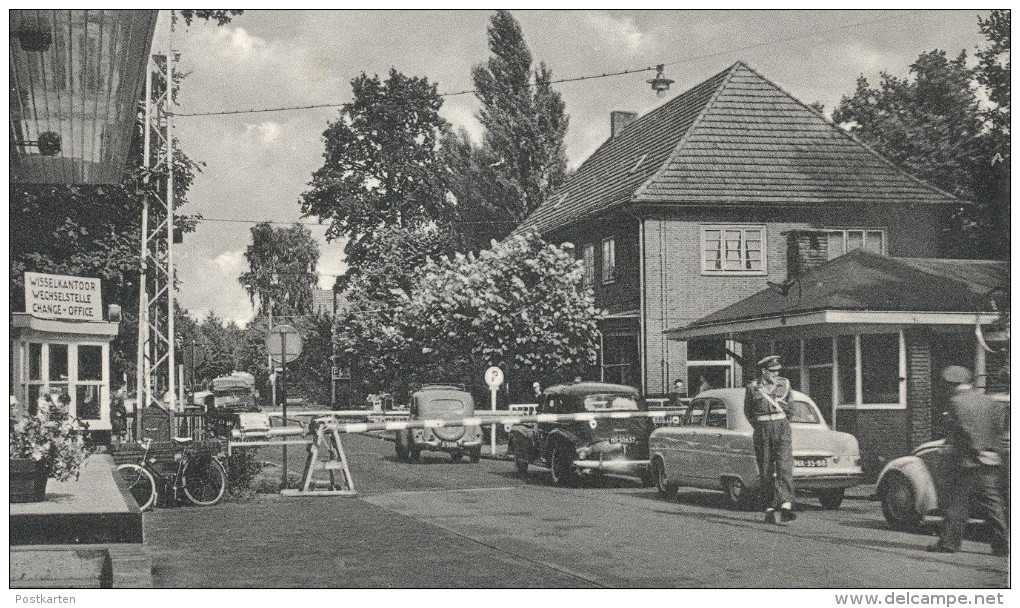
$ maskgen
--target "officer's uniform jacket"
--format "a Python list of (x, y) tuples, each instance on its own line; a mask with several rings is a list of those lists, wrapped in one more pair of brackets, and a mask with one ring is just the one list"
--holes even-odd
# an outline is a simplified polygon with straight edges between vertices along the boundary
[[(793, 414), (788, 401), (792, 389), (789, 380), (778, 376), (775, 383), (768, 383), (759, 378), (748, 384), (745, 395), (744, 412), (746, 417), (753, 425), (759, 423), (758, 416), (784, 414), (788, 418)], [(775, 404), (766, 399), (765, 395), (769, 396)]]
[(961, 464), (966, 467), (975, 467), (981, 465), (997, 466), (1002, 464), (1001, 454), (1004, 426), (1004, 416), (999, 404), (983, 393), (968, 387), (954, 393), (950, 399), (950, 425), (948, 441)]

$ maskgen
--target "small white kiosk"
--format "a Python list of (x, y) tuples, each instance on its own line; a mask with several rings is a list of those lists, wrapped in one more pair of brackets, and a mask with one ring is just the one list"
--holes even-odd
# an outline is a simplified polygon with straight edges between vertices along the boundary
[(110, 430), (110, 341), (118, 335), (119, 322), (104, 321), (102, 313), (101, 280), (97, 279), (25, 272), (25, 312), (13, 313), (11, 322), (12, 394), (33, 413), (42, 395), (57, 395), (57, 403), (65, 403), (71, 416), (88, 423), (90, 431), (98, 431), (99, 442), (107, 442)]

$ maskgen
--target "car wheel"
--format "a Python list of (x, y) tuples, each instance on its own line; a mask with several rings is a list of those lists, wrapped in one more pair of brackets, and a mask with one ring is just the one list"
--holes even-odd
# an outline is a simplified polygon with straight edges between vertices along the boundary
[(745, 510), (749, 508), (752, 502), (752, 493), (742, 481), (738, 478), (728, 478), (723, 481), (723, 486), (728, 502), (733, 509), (740, 510)]
[(915, 491), (912, 484), (906, 476), (900, 473), (890, 473), (883, 481), (879, 493), (883, 514), (891, 527), (898, 530), (908, 530), (915, 529), (921, 521), (923, 515), (917, 512), (916, 507)]
[(463, 456), (463, 452), (460, 450), (454, 450), (449, 453), (453, 462), (459, 462)]
[(514, 454), (516, 470), (520, 476), (526, 475), (529, 467), (529, 456), (526, 445), (521, 442), (514, 442), (513, 454)]
[(827, 510), (835, 510), (839, 508), (844, 498), (845, 491), (842, 487), (837, 489), (833, 489), (820, 491), (817, 494), (822, 507)]
[(480, 460), (481, 452), (481, 448), (480, 447), (472, 449), (469, 453), (471, 463), (478, 463)]
[(678, 484), (668, 478), (662, 458), (655, 458), (652, 462), (652, 473), (657, 491), (659, 495), (665, 498), (670, 498), (676, 495), (678, 488)]
[(574, 452), (571, 447), (562, 442), (558, 442), (552, 451), (550, 467), (552, 474), (552, 479), (555, 485), (571, 487), (576, 485), (577, 481), (577, 474), (573, 467), (574, 459)]

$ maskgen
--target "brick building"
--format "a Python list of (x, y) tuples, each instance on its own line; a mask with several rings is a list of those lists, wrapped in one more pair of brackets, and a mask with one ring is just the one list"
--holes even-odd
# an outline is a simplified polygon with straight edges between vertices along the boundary
[[(897, 258), (858, 250), (820, 264), (804, 256), (793, 265), (801, 270), (782, 284), (776, 284), (685, 326), (667, 331), (667, 337), (675, 340), (724, 339), (740, 343), (745, 360), (754, 361), (770, 353), (780, 354), (792, 386), (811, 394), (832, 427), (858, 436), (865, 474), (876, 475), (886, 461), (909, 452), (913, 446), (941, 435), (942, 414), (948, 407), (948, 387), (938, 376), (946, 365), (961, 365), (974, 370), (977, 384), (991, 390), (1008, 390), (1008, 340), (999, 328), (1009, 280), (1007, 263), (994, 261)], [(793, 240), (797, 251), (816, 253), (825, 247), (825, 234), (799, 232)]]
[(517, 232), (535, 230), (551, 241), (573, 241), (586, 266), (586, 279), (608, 316), (602, 323), (603, 346), (600, 375), (606, 380), (639, 386), (648, 395), (666, 393), (676, 377), (695, 389), (703, 380), (712, 387), (731, 386), (741, 381), (742, 372), (730, 353), (740, 354), (740, 344), (721, 339), (667, 340), (663, 331), (683, 326), (761, 290), (767, 283), (787, 280), (790, 244), (800, 231), (813, 231), (826, 247), (815, 254), (829, 260), (855, 248), (901, 257), (935, 257), (939, 229), (959, 200), (904, 173), (740, 61), (640, 118), (629, 112), (612, 112), (610, 137), (577, 170), (563, 187), (522, 223)]

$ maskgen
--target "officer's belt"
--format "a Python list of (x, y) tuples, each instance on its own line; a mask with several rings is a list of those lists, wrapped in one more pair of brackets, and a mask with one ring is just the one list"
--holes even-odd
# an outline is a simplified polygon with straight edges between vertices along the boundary
[(761, 415), (755, 416), (755, 420), (758, 421), (783, 420), (787, 418), (786, 413), (776, 413), (772, 414)]

